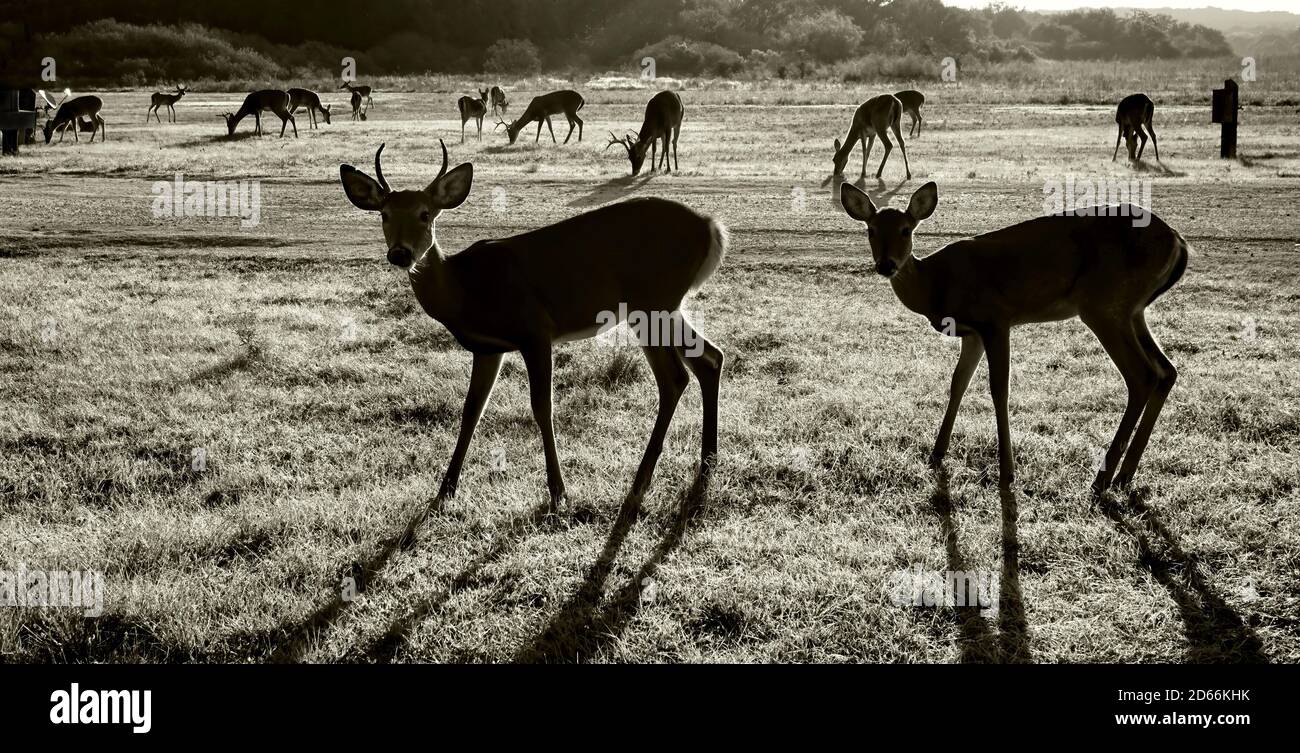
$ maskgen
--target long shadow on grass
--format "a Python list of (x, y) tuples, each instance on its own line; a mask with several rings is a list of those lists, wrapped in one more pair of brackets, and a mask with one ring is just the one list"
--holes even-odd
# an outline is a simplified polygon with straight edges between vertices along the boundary
[[(275, 663), (290, 663), (299, 661), (307, 649), (312, 636), (327, 629), (352, 601), (340, 593), (292, 628), (266, 660)], [(416, 530), (428, 515), (442, 510), (442, 501), (437, 500), (418, 509), (402, 531), (381, 541), (377, 552), (367, 561), (353, 564), (351, 574), (357, 595), (364, 592), (371, 578), (385, 567), (394, 554), (410, 549), (417, 539)]]
[(642, 500), (629, 496), (625, 501), (601, 553), (587, 573), (581, 586), (530, 644), (521, 648), (512, 659), (516, 663), (578, 662), (593, 656), (603, 647), (617, 640), (640, 608), (642, 585), (682, 542), (687, 532), (697, 519), (706, 495), (709, 475), (707, 471), (699, 474), (680, 500), (679, 514), (671, 529), (649, 557), (621, 590), (601, 606), (606, 584), (618, 554), (639, 514)]
[(512, 548), (521, 534), (534, 528), (543, 523), (550, 513), (549, 504), (545, 503), (526, 514), (517, 516), (510, 521), (490, 549), (475, 559), (455, 577), (445, 590), (432, 596), (401, 618), (395, 621), (364, 651), (360, 652), (364, 658), (381, 663), (390, 663), (395, 660), (398, 652), (405, 643), (410, 631), (454, 596), (473, 585), (484, 568), (498, 560)]
[(1196, 663), (1267, 663), (1259, 637), (1237, 612), (1223, 600), (1199, 572), (1196, 562), (1183, 551), (1175, 538), (1147, 503), (1143, 493), (1135, 491), (1128, 495), (1129, 511), (1137, 521), (1130, 520), (1118, 502), (1106, 495), (1098, 501), (1102, 511), (1121, 531), (1134, 539), (1139, 547), (1139, 561), (1166, 588), (1177, 605), (1185, 626), (1185, 634), (1189, 644), (1186, 661)]
[(601, 204), (618, 199), (635, 192), (639, 188), (643, 186), (651, 179), (651, 174), (641, 176), (626, 175), (611, 179), (598, 185), (589, 193), (570, 202), (567, 206), (575, 208), (583, 208)]
[[(1027, 643), (1029, 636), (1019, 579), (1018, 555), (1019, 551), (1017, 525), (1018, 515), (1017, 500), (1013, 491), (1001, 490), (1003, 558), (999, 588), (998, 633), (994, 634), (988, 622), (980, 613), (979, 607), (974, 605), (953, 608), (960, 632), (959, 644), (962, 663), (1025, 663), (1033, 660)], [(938, 515), (950, 573), (967, 572), (968, 568), (960, 548), (958, 531), (950, 495), (947, 470), (940, 469), (937, 474), (936, 487), (930, 499), (931, 506)]]

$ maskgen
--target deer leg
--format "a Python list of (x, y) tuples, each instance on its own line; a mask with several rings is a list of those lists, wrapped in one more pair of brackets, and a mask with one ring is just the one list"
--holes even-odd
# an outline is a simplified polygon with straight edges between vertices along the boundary
[(146, 124), (147, 124), (150, 113), (153, 109), (152, 106), (147, 110), (146, 117)]
[[(548, 130), (553, 140), (553, 144), (558, 143), (554, 134), (553, 129), (553, 125), (551, 120), (548, 115), (545, 120)], [(567, 138), (566, 141), (567, 144)]]
[(1118, 150), (1121, 139), (1123, 135), (1123, 127), (1119, 126), (1118, 128), (1115, 148), (1112, 160), (1113, 162), (1117, 160)]
[(1158, 150), (1158, 145), (1151, 121), (1147, 120), (1145, 123), (1145, 127), (1150, 136), (1157, 161), (1158, 163), (1160, 160)]
[(630, 496), (639, 498), (649, 489), (657, 462), (661, 454), (664, 440), (679, 401), (690, 381), (686, 367), (673, 347), (662, 345), (643, 345), (643, 351), (654, 375), (658, 387), (659, 399), (657, 417), (647, 446), (635, 477)]
[[(292, 114), (286, 114), (287, 119), (288, 123), (292, 125), (295, 138), (298, 138), (298, 133), (296, 129), (296, 120)], [(284, 123), (282, 120), (282, 131), (281, 136), (283, 136), (284, 130)]]
[(1177, 379), (1177, 369), (1164, 353), (1148, 329), (1143, 312), (1139, 312), (1133, 319), (1133, 329), (1138, 340), (1155, 371), (1155, 384), (1146, 402), (1135, 435), (1126, 450), (1121, 468), (1116, 480), (1117, 486), (1124, 487), (1130, 483), (1164, 404)]
[(438, 499), (447, 499), (455, 495), (461, 468), (475, 430), (490, 396), (498, 376), (503, 357), (502, 354), (474, 354), (469, 388), (466, 395), (457, 442), (439, 491)]
[(1137, 160), (1140, 160), (1145, 148), (1148, 138), (1143, 128), (1140, 124), (1135, 127), (1135, 131), (1140, 141), (1140, 146), (1137, 153)]
[(464, 143), (465, 137), (465, 126), (468, 119), (462, 114), (462, 134), (461, 143)]
[(584, 121), (575, 113), (572, 117), (574, 122), (576, 121), (578, 128), (578, 135), (579, 133), (578, 141), (581, 142), (583, 133), (583, 129)]
[(558, 510), (565, 497), (565, 489), (555, 443), (552, 419), (552, 351), (550, 342), (542, 342), (521, 351), (524, 359), (529, 379), (530, 399), (535, 420), (541, 432), (552, 512)]
[(1092, 484), (1093, 493), (1098, 496), (1107, 488), (1152, 390), (1153, 384), (1152, 366), (1136, 336), (1133, 326), (1129, 322), (1108, 315), (1095, 318), (1081, 318), (1097, 337), (1120, 372), (1126, 384), (1128, 395), (1124, 413)]
[(260, 116), (260, 112), (254, 112), (255, 120), (255, 133), (259, 138), (261, 135)]
[(889, 155), (892, 150), (892, 143), (888, 138), (887, 134), (882, 131), (879, 135), (884, 149), (884, 155), (876, 176), (878, 181), (880, 180)]
[(905, 163), (905, 167), (906, 179), (911, 180), (910, 165), (907, 157), (905, 143), (900, 131), (900, 123), (896, 121), (892, 127), (899, 144), (900, 151), (902, 152)]
[(979, 363), (984, 354), (984, 345), (978, 335), (966, 335), (962, 337), (960, 356), (952, 376), (948, 404), (929, 461), (932, 467), (937, 467), (945, 456), (948, 448), (957, 413), (964, 394)]
[(875, 134), (867, 136), (867, 140), (863, 142), (863, 156), (861, 178), (865, 179), (869, 155), (874, 144)]
[(700, 384), (703, 404), (703, 420), (701, 446), (701, 475), (708, 475), (716, 463), (718, 423), (718, 406), (721, 377), (725, 358), (723, 352), (693, 328), (687, 320), (678, 312), (682, 325), (682, 342), (676, 346), (676, 351), (696, 377)]
[(998, 442), (999, 470), (999, 488), (1010, 488), (1014, 481), (1014, 460), (1008, 413), (1009, 367), (1010, 362), (1009, 343), (1009, 327), (996, 327), (982, 330), (980, 335), (985, 348), (989, 369), (990, 389), (996, 415)]
[(575, 126), (575, 122), (572, 116), (566, 116), (569, 126), (569, 130), (566, 136), (565, 144), (569, 143), (570, 138), (572, 135)]
[(676, 170), (680, 171), (680, 167), (677, 155), (677, 143), (680, 132), (680, 126), (675, 128), (673, 134), (673, 150), (674, 166)]

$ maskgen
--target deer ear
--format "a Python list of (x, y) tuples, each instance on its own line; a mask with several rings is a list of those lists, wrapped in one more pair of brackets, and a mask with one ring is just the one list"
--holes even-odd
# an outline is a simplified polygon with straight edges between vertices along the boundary
[(347, 198), (357, 207), (367, 211), (376, 211), (380, 209), (383, 203), (386, 193), (376, 180), (358, 170), (351, 165), (343, 164), (340, 168), (341, 181)]
[(842, 145), (840, 139), (836, 138), (834, 141), (834, 147), (836, 152), (841, 151)]
[(935, 182), (931, 181), (923, 185), (913, 194), (908, 207), (908, 214), (917, 222), (923, 221), (932, 215), (937, 205), (937, 186)]
[(870, 222), (875, 215), (877, 210), (871, 199), (867, 194), (850, 183), (844, 182), (840, 188), (840, 201), (847, 214), (853, 219), (863, 222)]
[(434, 201), (441, 209), (452, 209), (457, 207), (465, 201), (471, 188), (473, 177), (472, 163), (465, 163), (448, 172), (430, 184), (426, 189), (432, 196)]

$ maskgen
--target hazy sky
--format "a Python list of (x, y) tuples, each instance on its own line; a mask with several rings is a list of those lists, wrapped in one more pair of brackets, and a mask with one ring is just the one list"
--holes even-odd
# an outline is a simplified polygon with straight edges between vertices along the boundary
[[(1082, 7), (1151, 8), (1192, 8), (1215, 7), (1225, 9), (1259, 11), (1270, 10), (1293, 11), (1299, 4), (1294, 0), (1130, 0), (1123, 2), (1091, 2), (1087, 0), (1006, 0), (1010, 6), (1032, 10), (1065, 10)], [(970, 8), (979, 8), (988, 5), (988, 0), (943, 0), (944, 4)]]

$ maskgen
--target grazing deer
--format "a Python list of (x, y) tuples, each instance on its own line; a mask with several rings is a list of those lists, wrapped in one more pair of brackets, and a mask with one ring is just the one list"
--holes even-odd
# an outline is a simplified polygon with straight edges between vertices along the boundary
[(55, 129), (64, 129), (60, 136), (60, 144), (66, 134), (65, 126), (74, 132), (74, 141), (78, 141), (78, 121), (84, 117), (93, 123), (91, 130), (91, 142), (93, 142), (96, 132), (101, 132), (101, 141), (106, 140), (106, 129), (105, 122), (99, 113), (104, 103), (98, 96), (88, 95), (64, 101), (60, 104), (53, 118), (46, 121), (43, 127), (44, 143), (49, 144)]
[(881, 139), (885, 152), (876, 175), (880, 179), (892, 147), (885, 131), (892, 128), (904, 157), (907, 180), (911, 177), (905, 146), (900, 130), (902, 105), (894, 95), (884, 94), (867, 99), (857, 110), (843, 144), (837, 138), (834, 143), (835, 151), (833, 158), (833, 177), (842, 175), (848, 158), (857, 142), (862, 140), (863, 163), (861, 176), (865, 180), (869, 153), (877, 136)]
[(323, 105), (318, 94), (313, 91), (302, 88), (291, 88), (287, 90), (289, 97), (289, 110), (291, 114), (296, 113), (301, 108), (305, 108), (309, 114), (310, 128), (317, 128), (316, 111), (320, 112), (326, 124), (331, 124), (330, 105)]
[[(1127, 96), (1119, 102), (1115, 118), (1118, 128), (1117, 139), (1112, 161), (1116, 161), (1118, 152), (1120, 137), (1124, 138), (1130, 159), (1134, 161), (1140, 160), (1149, 136), (1159, 163), (1158, 146), (1152, 124), (1154, 106), (1152, 100), (1144, 94), (1138, 93)], [(1137, 138), (1141, 140), (1141, 147), (1135, 151)]]
[(684, 113), (682, 102), (677, 93), (665, 90), (658, 93), (647, 104), (643, 124), (634, 142), (630, 134), (621, 140), (610, 133), (611, 139), (606, 149), (615, 144), (620, 144), (625, 148), (631, 161), (632, 175), (638, 175), (643, 164), (647, 149), (651, 150), (651, 173), (656, 169), (656, 141), (663, 139), (663, 164), (667, 172), (671, 172), (673, 166), (669, 164), (669, 142), (671, 137), (673, 162), (676, 163), (677, 142)]
[[(1091, 488), (1098, 495), (1108, 487), (1122, 454), (1124, 460), (1115, 484), (1124, 487), (1131, 481), (1177, 372), (1147, 328), (1144, 309), (1181, 280), (1191, 249), (1179, 233), (1141, 207), (1098, 207), (1095, 215), (1066, 214), (1042, 217), (953, 243), (921, 259), (912, 256), (913, 230), (933, 213), (937, 204), (937, 186), (930, 181), (915, 191), (905, 212), (889, 207), (878, 210), (868, 195), (851, 184), (841, 185), (841, 202), (849, 217), (865, 223), (876, 271), (889, 279), (894, 292), (905, 307), (926, 317), (937, 331), (962, 337), (960, 357), (952, 377), (947, 407), (930, 459), (937, 466), (946, 453), (960, 401), (981, 357), (986, 354), (997, 427), (1000, 484), (1009, 488), (1015, 475), (1008, 416), (1009, 332), (1013, 325), (1080, 318), (1095, 334), (1123, 376), (1128, 390), (1127, 407)], [(1123, 211), (1151, 220), (1139, 227)]]
[(363, 106), (364, 101), (362, 95), (358, 92), (353, 91), (350, 96), (350, 103), (352, 119), (366, 121), (366, 112)]
[(534, 120), (538, 123), (535, 144), (539, 141), (543, 121), (550, 132), (554, 143), (556, 143), (551, 121), (551, 115), (564, 114), (569, 124), (569, 130), (564, 143), (568, 143), (576, 122), (580, 142), (582, 138), (583, 121), (576, 113), (585, 105), (585, 100), (578, 92), (570, 90), (562, 90), (534, 97), (522, 115), (512, 123), (507, 124), (501, 119), (496, 126), (505, 126), (509, 137), (509, 143), (514, 144), (520, 131)]
[(340, 89), (341, 90), (345, 89), (354, 94), (358, 94), (366, 100), (367, 108), (373, 105), (373, 101), (371, 96), (372, 92), (372, 88), (367, 85), (355, 86), (350, 82), (344, 82)]
[(290, 96), (285, 90), (260, 90), (248, 94), (237, 114), (226, 113), (218, 116), (226, 121), (229, 135), (233, 136), (238, 123), (251, 114), (255, 119), (255, 132), (260, 138), (262, 134), (260, 115), (262, 111), (270, 111), (282, 119), (281, 139), (287, 126), (292, 123), (295, 138), (298, 137), (295, 120), (290, 109)]
[(407, 271), (411, 287), (425, 312), (445, 326), (474, 359), (458, 437), (437, 499), (453, 497), (470, 441), (497, 378), (504, 353), (521, 352), (528, 376), (531, 407), (541, 434), (552, 510), (564, 503), (565, 489), (552, 426), (552, 349), (556, 343), (593, 337), (611, 317), (626, 318), (629, 312), (670, 313), (683, 342), (662, 342), (655, 336), (641, 344), (659, 388), (658, 416), (630, 492), (639, 498), (647, 491), (676, 405), (689, 382), (688, 369), (698, 378), (703, 393), (702, 474), (706, 478), (716, 459), (718, 394), (724, 353), (698, 334), (679, 312), (682, 299), (707, 281), (723, 260), (728, 237), (722, 225), (678, 203), (658, 198), (639, 198), (609, 205), (518, 236), (476, 242), (458, 254), (445, 255), (435, 239), (435, 221), (441, 212), (461, 205), (471, 189), (473, 166), (465, 162), (449, 172), (445, 144), (442, 169), (424, 190), (391, 191), (379, 167), (383, 144), (375, 154), (375, 180), (348, 164), (341, 166), (341, 181), (348, 199), (361, 210), (380, 212), (388, 262)]
[(465, 125), (470, 118), (477, 120), (478, 138), (481, 142), (483, 119), (487, 112), (489, 94), (488, 90), (479, 90), (479, 98), (464, 96), (460, 97), (457, 104), (462, 123), (462, 135), (461, 144), (465, 139)]
[(911, 123), (909, 130), (909, 137), (920, 134), (923, 120), (919, 110), (925, 104), (925, 95), (915, 90), (902, 90), (893, 95), (899, 100), (903, 112), (909, 116)]
[(504, 115), (508, 107), (508, 102), (504, 91), (498, 85), (493, 85), (490, 91), (491, 105), (491, 109), (493, 116)]
[(173, 105), (187, 93), (187, 89), (181, 86), (177, 86), (175, 92), (170, 94), (167, 93), (157, 92), (151, 95), (151, 104), (146, 114), (146, 124), (151, 111), (157, 122), (162, 123), (157, 113), (161, 106), (166, 106), (169, 110), (169, 122), (176, 122), (176, 114)]

